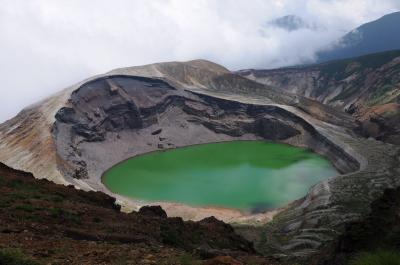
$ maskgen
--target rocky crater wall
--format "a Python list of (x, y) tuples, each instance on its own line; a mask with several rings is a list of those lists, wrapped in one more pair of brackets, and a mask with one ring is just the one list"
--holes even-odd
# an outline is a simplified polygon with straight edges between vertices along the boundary
[(323, 136), (311, 125), (303, 119), (287, 110), (274, 105), (266, 106), (246, 104), (194, 93), (173, 87), (164, 81), (148, 78), (117, 75), (94, 80), (83, 85), (72, 93), (68, 105), (57, 112), (53, 130), (58, 156), (58, 167), (68, 181), (82, 185), (82, 181), (88, 188), (108, 192), (101, 182), (102, 173), (117, 163), (130, 157), (152, 151), (204, 143), (237, 140), (254, 140), (261, 139), (282, 142), (309, 148), (328, 157), (340, 172), (345, 173), (357, 170), (359, 166), (358, 161), (332, 142)]

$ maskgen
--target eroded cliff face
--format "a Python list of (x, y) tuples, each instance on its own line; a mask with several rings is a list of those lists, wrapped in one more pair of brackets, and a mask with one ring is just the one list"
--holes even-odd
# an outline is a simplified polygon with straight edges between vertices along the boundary
[(255, 81), (286, 91), (317, 100), (323, 103), (345, 111), (352, 115), (361, 121), (361, 126), (359, 132), (366, 136), (393, 143), (400, 144), (399, 132), (400, 100), (400, 51), (394, 51), (364, 56), (358, 58), (329, 62), (323, 64), (292, 68), (285, 68), (273, 70), (245, 70), (237, 72), (241, 75)]
[(310, 257), (326, 246), (341, 233), (346, 223), (359, 219), (369, 211), (369, 203), (382, 194), (384, 189), (399, 186), (398, 147), (358, 136), (354, 132), (359, 126), (353, 116), (310, 99), (261, 84), (230, 72), (221, 66), (205, 61), (193, 61), (184, 63), (177, 62), (121, 69), (83, 81), (38, 104), (23, 111), (16, 117), (0, 126), (0, 143), (3, 151), (0, 155), (0, 160), (10, 166), (65, 184), (72, 184), (79, 189), (103, 191), (117, 198), (120, 204), (134, 210), (143, 205), (135, 201), (113, 194), (101, 184), (101, 175), (106, 169), (127, 158), (152, 151), (203, 143), (236, 140), (271, 140), (309, 148), (328, 157), (343, 175), (333, 177), (312, 187), (307, 196), (282, 209), (273, 222), (265, 224), (273, 215), (244, 216), (237, 212), (195, 208), (174, 204), (161, 204), (168, 214), (196, 220), (213, 214), (224, 220), (247, 226), (239, 230), (254, 241), (259, 251), (267, 255), (276, 254), (287, 258)]

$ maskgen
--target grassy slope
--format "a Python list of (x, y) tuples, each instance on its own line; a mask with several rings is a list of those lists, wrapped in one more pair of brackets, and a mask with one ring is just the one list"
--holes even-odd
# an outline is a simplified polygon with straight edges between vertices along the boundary
[(213, 218), (209, 218), (199, 222), (184, 222), (179, 218), (168, 218), (164, 216), (165, 212), (159, 209), (146, 209), (141, 212), (128, 214), (122, 213), (115, 207), (113, 198), (101, 193), (78, 191), (71, 187), (56, 185), (45, 180), (36, 180), (29, 174), (13, 170), (0, 163), (0, 239), (0, 259), (13, 258), (18, 259), (24, 256), (41, 264), (200, 264), (207, 264), (213, 256), (226, 255), (232, 256), (246, 264), (272, 264), (255, 254), (251, 244), (234, 233), (231, 227)]

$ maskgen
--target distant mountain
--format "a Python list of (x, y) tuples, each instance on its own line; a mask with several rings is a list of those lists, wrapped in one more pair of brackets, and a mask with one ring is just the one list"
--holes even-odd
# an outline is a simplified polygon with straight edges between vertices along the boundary
[(333, 60), (355, 57), (378, 52), (400, 49), (400, 12), (396, 12), (384, 16), (377, 20), (365, 24), (350, 32), (344, 36), (330, 49), (319, 53), (318, 56), (318, 62), (323, 62)]
[(284, 29), (290, 32), (291, 31), (295, 31), (304, 28), (311, 28), (313, 27), (306, 22), (301, 18), (301, 17), (293, 15), (288, 15), (281, 17), (268, 22), (267, 25)]

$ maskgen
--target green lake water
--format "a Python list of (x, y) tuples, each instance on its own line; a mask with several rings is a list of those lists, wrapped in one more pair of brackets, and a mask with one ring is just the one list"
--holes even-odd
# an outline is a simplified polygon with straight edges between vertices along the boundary
[(112, 192), (144, 201), (161, 201), (178, 202), (196, 206), (212, 206), (232, 208), (250, 211), (262, 210), (281, 206), (305, 195), (311, 186), (328, 177), (338, 174), (328, 160), (308, 150), (287, 145), (258, 141), (237, 141), (231, 142), (198, 145), (145, 154), (127, 160), (114, 166), (103, 175), (103, 182)]

